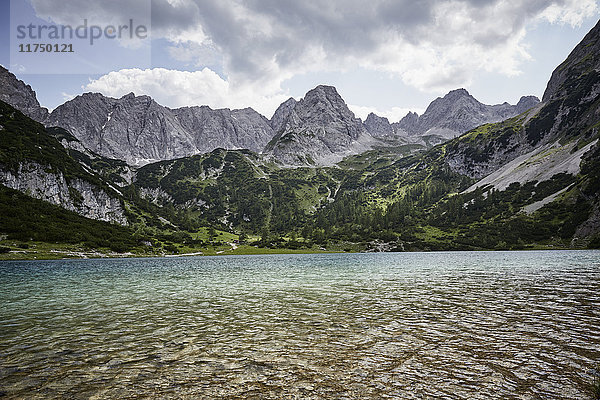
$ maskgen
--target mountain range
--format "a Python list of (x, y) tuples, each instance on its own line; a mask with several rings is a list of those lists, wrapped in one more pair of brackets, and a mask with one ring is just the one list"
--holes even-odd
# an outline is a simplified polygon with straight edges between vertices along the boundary
[(392, 124), (395, 130), (403, 131), (413, 136), (435, 136), (441, 142), (451, 139), (467, 131), (485, 123), (498, 122), (520, 114), (540, 103), (536, 96), (523, 96), (515, 106), (505, 103), (497, 105), (486, 105), (479, 102), (464, 89), (458, 89), (450, 92), (442, 98), (435, 99), (428, 107), (423, 115), (419, 116), (414, 113), (409, 114), (396, 124)]
[(96, 93), (85, 93), (59, 106), (50, 113), (40, 105), (33, 90), (3, 67), (0, 74), (2, 84), (1, 99), (17, 108), (33, 119), (47, 126), (55, 126), (65, 128), (88, 149), (106, 157), (123, 160), (133, 166), (209, 152), (217, 148), (234, 149), (247, 149), (267, 155), (284, 165), (332, 165), (349, 155), (356, 154), (372, 149), (413, 144), (412, 149), (423, 149), (442, 142), (484, 123), (495, 122), (514, 116), (540, 103), (534, 96), (523, 97), (517, 105), (504, 104), (489, 106), (479, 102), (463, 89), (452, 91), (442, 98), (435, 99), (421, 116), (411, 113), (398, 122), (390, 124), (387, 119), (371, 114), (364, 122), (355, 117), (334, 87), (322, 85), (310, 90), (300, 102), (290, 98), (279, 107), (270, 120), (250, 108), (238, 110), (220, 109), (214, 110), (207, 106), (172, 109), (162, 106), (147, 96), (136, 96), (132, 93), (116, 99)]
[[(344, 250), (403, 250), (565, 248), (600, 246), (600, 151), (597, 143), (600, 133), (600, 22), (552, 74), (541, 102), (535, 97), (525, 96), (516, 104), (483, 105), (461, 88), (433, 101), (422, 116), (412, 113), (395, 123), (371, 113), (364, 122), (354, 115), (334, 87), (322, 85), (310, 90), (301, 100), (289, 99), (281, 105), (270, 120), (252, 110), (214, 110), (206, 106), (168, 109), (146, 96), (128, 95), (115, 99), (92, 93), (83, 94), (49, 112), (38, 103), (33, 90), (5, 69), (0, 70), (0, 184), (0, 206), (4, 216), (0, 228), (7, 240), (53, 242), (147, 254), (160, 254), (217, 248), (219, 234), (259, 246), (323, 247)], [(101, 221), (93, 231), (83, 227), (89, 218)], [(22, 204), (30, 204), (36, 212), (24, 213)], [(199, 232), (212, 232), (202, 241)], [(120, 238), (117, 244), (107, 234)]]

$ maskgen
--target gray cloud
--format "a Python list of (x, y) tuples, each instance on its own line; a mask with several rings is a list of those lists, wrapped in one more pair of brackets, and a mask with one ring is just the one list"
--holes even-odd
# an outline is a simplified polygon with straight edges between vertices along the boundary
[(105, 22), (109, 23), (116, 19), (119, 20), (126, 20), (130, 18), (138, 18), (145, 19), (150, 16), (150, 3), (143, 1), (134, 1), (104, 0), (100, 2), (91, 2), (83, 0), (71, 0), (67, 1), (47, 0), (30, 0), (38, 16), (51, 19), (54, 22), (66, 24), (80, 24), (85, 18), (96, 23)]
[[(212, 46), (223, 53), (224, 69), (229, 76), (240, 81), (278, 79), (315, 69), (334, 69), (357, 64), (398, 74), (408, 83), (423, 88), (455, 84), (468, 80), (468, 69), (479, 68), (487, 61), (486, 68), (510, 72), (515, 69), (523, 52), (518, 46), (518, 41), (528, 23), (553, 6), (576, 11), (585, 3), (595, 4), (593, 0), (516, 0), (509, 2), (497, 0), (459, 0), (451, 2), (444, 0), (321, 0), (304, 1), (292, 0), (152, 0), (152, 36), (173, 37), (201, 29)], [(133, 15), (143, 7), (144, 1), (108, 0), (97, 2), (82, 0), (32, 0), (37, 12), (59, 21), (87, 15), (108, 16), (116, 14)], [(418, 73), (432, 75), (421, 78)], [(426, 64), (419, 72), (419, 63)], [(494, 54), (500, 58), (495, 65)], [(441, 71), (436, 75), (436, 64)], [(403, 52), (395, 57), (394, 51)]]

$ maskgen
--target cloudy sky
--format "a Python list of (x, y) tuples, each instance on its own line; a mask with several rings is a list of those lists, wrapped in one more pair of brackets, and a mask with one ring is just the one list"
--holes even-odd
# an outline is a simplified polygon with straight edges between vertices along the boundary
[[(1, 28), (0, 62), (33, 87), (43, 105), (53, 108), (81, 92), (94, 91), (115, 97), (131, 92), (150, 95), (162, 104), (171, 107), (206, 104), (214, 108), (239, 108), (251, 106), (269, 118), (280, 103), (289, 97), (301, 98), (306, 91), (319, 84), (334, 85), (355, 113), (363, 119), (370, 110), (397, 122), (408, 110), (422, 112), (431, 100), (461, 86), (482, 102), (492, 104), (504, 102), (516, 103), (521, 96), (531, 94), (541, 97), (550, 74), (600, 18), (600, 2), (592, 0), (369, 0), (157, 0), (12, 0), (2, 1), (0, 23)], [(94, 45), (60, 57), (43, 59), (36, 55), (28, 55), (26, 60), (16, 53), (15, 26), (29, 22), (79, 25), (85, 19), (103, 26), (131, 19), (144, 22), (152, 37), (142, 41), (101, 39)]]

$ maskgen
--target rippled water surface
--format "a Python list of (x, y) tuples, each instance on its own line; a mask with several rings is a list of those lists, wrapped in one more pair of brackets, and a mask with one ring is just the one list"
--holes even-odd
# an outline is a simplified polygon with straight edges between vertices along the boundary
[(86, 260), (0, 263), (0, 398), (33, 398), (303, 398), (579, 399), (587, 397), (587, 387), (600, 356), (600, 252), (512, 252), (299, 255), (163, 259)]

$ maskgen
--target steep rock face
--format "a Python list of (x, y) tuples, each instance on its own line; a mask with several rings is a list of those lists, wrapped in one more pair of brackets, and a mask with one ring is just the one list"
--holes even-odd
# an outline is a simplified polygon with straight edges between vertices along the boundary
[(285, 121), (295, 106), (297, 102), (294, 98), (290, 98), (282, 103), (277, 109), (274, 113), (270, 121), (271, 127), (276, 134), (282, 128)]
[(63, 128), (51, 127), (53, 128), (46, 128), (46, 132), (51, 136), (58, 140), (62, 146), (66, 149), (69, 155), (75, 160), (88, 172), (97, 174), (111, 184), (121, 187), (128, 185), (132, 182), (135, 172), (135, 168), (123, 161), (104, 157), (97, 154), (88, 149), (76, 138)]
[(438, 98), (430, 104), (423, 115), (409, 114), (398, 123), (398, 127), (413, 135), (434, 135), (440, 137), (440, 142), (457, 136), (482, 124), (501, 121), (519, 114), (536, 105), (540, 101), (533, 96), (522, 97), (517, 105), (511, 105), (507, 103), (496, 105), (486, 105), (479, 102), (464, 89), (458, 89), (450, 92), (442, 98)]
[(265, 151), (281, 162), (288, 165), (330, 165), (351, 154), (356, 154), (371, 148), (375, 140), (367, 131), (362, 123), (349, 109), (334, 87), (321, 85), (310, 91), (297, 103), (289, 114), (280, 130), (267, 147)]
[(531, 152), (534, 150), (534, 146), (527, 141), (526, 134), (522, 131), (520, 126), (516, 125), (515, 129), (498, 127), (498, 132), (505, 132), (500, 140), (498, 137), (488, 138), (484, 135), (473, 134), (474, 140), (460, 140), (452, 141), (447, 145), (449, 150), (446, 156), (446, 162), (452, 171), (478, 180), (483, 178), (494, 172), (518, 157)]
[(395, 126), (399, 129), (401, 129), (411, 134), (415, 134), (417, 127), (419, 116), (416, 112), (410, 112), (398, 122), (393, 124)]
[(104, 190), (95, 186), (84, 180), (77, 178), (67, 181), (61, 171), (53, 172), (48, 168), (34, 162), (21, 162), (16, 170), (12, 170), (0, 164), (0, 184), (22, 192), (32, 197), (55, 204), (89, 218), (126, 225), (128, 224), (120, 200), (110, 195)]
[(542, 100), (546, 102), (566, 96), (571, 87), (569, 84), (576, 77), (599, 69), (598, 60), (598, 56), (600, 53), (600, 20), (596, 25), (572, 51), (563, 63), (562, 63), (554, 70), (543, 95)]
[(369, 114), (364, 122), (365, 127), (370, 134), (374, 137), (381, 138), (386, 138), (394, 136), (394, 130), (388, 119), (384, 117), (380, 117), (373, 113), (369, 113)]
[(0, 101), (0, 184), (22, 192), (32, 197), (55, 204), (89, 218), (127, 225), (127, 221), (121, 200), (123, 194), (111, 183), (112, 179), (107, 181), (94, 171), (97, 169), (116, 170), (124, 163), (113, 160), (93, 158), (77, 150), (69, 149), (60, 144), (64, 141), (73, 142), (74, 148), (78, 147), (75, 139), (66, 131), (56, 128), (46, 128), (41, 124), (36, 122), (5, 102)]
[(44, 122), (46, 126), (59, 126), (67, 130), (77, 137), (88, 148), (93, 151), (96, 151), (107, 146), (102, 137), (102, 130), (106, 123), (114, 105), (114, 100), (106, 97), (98, 93), (86, 93), (64, 103), (53, 111)]
[[(446, 162), (453, 171), (478, 179), (481, 179), (493, 173), (499, 173), (497, 179), (483, 179), (474, 186), (502, 182), (503, 187), (512, 182), (520, 182), (530, 178), (523, 178), (524, 171), (529, 171), (528, 176), (539, 176), (531, 168), (551, 169), (556, 173), (562, 172), (573, 174), (578, 172), (581, 162), (586, 160), (586, 152), (582, 149), (590, 149), (590, 144), (598, 137), (600, 129), (600, 54), (596, 50), (596, 45), (600, 39), (600, 25), (597, 25), (556, 70), (553, 74), (544, 97), (546, 101), (531, 109), (527, 113), (500, 123), (481, 126), (449, 143), (446, 148)], [(515, 166), (510, 163), (521, 158), (521, 163)], [(560, 161), (560, 165), (554, 166), (556, 160)]]
[(291, 98), (280, 105), (270, 121), (250, 108), (239, 110), (220, 109), (214, 110), (206, 106), (171, 109), (161, 106), (149, 97), (129, 94), (117, 100), (95, 93), (86, 93), (60, 106), (49, 115), (39, 105), (32, 90), (6, 70), (0, 70), (0, 78), (6, 82), (0, 89), (0, 94), (21, 110), (49, 126), (58, 126), (67, 129), (81, 142), (82, 146), (101, 156), (126, 161), (129, 165), (140, 166), (155, 161), (171, 159), (212, 151), (216, 148), (235, 149), (247, 148), (258, 153), (265, 149), (276, 158), (288, 165), (322, 164), (327, 166), (346, 156), (376, 147), (393, 146), (410, 143), (428, 147), (444, 141), (483, 123), (499, 121), (520, 113), (537, 104), (538, 100), (532, 96), (522, 98), (516, 106), (505, 104), (491, 106), (483, 105), (462, 89), (456, 90), (441, 98), (436, 99), (422, 116), (411, 112), (399, 122), (391, 124), (385, 119), (371, 113), (363, 125), (354, 116), (333, 87), (322, 86), (310, 91), (300, 103)]
[(106, 157), (124, 160), (131, 164), (142, 164), (153, 161), (190, 155), (198, 151), (187, 133), (170, 110), (158, 104), (147, 96), (136, 97), (131, 93), (119, 99), (108, 98), (100, 94), (86, 93), (60, 106), (52, 112), (46, 121), (46, 125), (63, 127), (69, 131), (91, 150)]
[(46, 120), (46, 125), (63, 127), (68, 130), (89, 149), (103, 156), (123, 160), (132, 165), (143, 165), (151, 162), (177, 158), (210, 151), (216, 148), (226, 148), (230, 149), (245, 148), (255, 151), (261, 151), (272, 137), (273, 132), (268, 120), (251, 108), (236, 110), (222, 109), (214, 110), (206, 106), (198, 107), (185, 107), (173, 110), (162, 106), (147, 96), (136, 96), (131, 93), (119, 99), (109, 98), (97, 93), (86, 93), (60, 106), (52, 112)]
[(33, 119), (39, 122), (43, 122), (48, 114), (48, 110), (40, 106), (35, 93), (31, 87), (22, 81), (17, 79), (15, 75), (10, 72), (5, 68), (0, 65), (0, 100), (5, 102), (11, 105)]
[[(498, 190), (505, 190), (511, 183), (516, 182), (522, 183), (534, 181), (540, 182), (549, 180), (555, 175), (562, 173), (571, 175), (575, 175), (579, 173), (583, 156), (596, 144), (597, 140), (586, 145), (581, 148), (577, 148), (575, 141), (562, 146), (559, 142), (550, 143), (540, 147), (536, 147), (529, 151), (500, 166), (473, 185), (468, 191), (484, 186), (489, 185)], [(486, 168), (486, 172), (491, 171)]]
[(268, 120), (263, 116), (251, 108), (233, 110), (227, 109), (214, 110), (207, 106), (199, 107), (185, 107), (171, 110), (182, 126), (189, 134), (197, 152), (203, 153), (211, 151), (217, 148), (234, 149), (245, 148), (259, 153), (273, 136), (273, 131)]
[(536, 96), (522, 96), (517, 104), (513, 108), (509, 108), (510, 117), (520, 114), (536, 106), (541, 102)]

